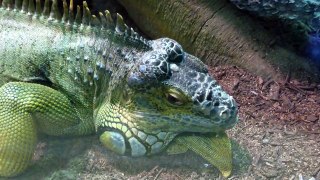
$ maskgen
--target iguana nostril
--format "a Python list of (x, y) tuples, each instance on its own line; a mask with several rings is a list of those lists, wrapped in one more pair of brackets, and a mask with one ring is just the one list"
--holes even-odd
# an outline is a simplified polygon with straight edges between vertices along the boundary
[(227, 111), (225, 111), (221, 113), (220, 116), (222, 119), (227, 119), (228, 117), (229, 116)]

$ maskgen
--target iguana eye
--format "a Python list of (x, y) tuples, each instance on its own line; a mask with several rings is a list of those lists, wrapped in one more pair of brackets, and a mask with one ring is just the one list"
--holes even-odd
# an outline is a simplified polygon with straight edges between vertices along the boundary
[(177, 106), (183, 105), (183, 101), (180, 100), (179, 97), (178, 97), (174, 94), (167, 94), (166, 97), (169, 103), (173, 104), (174, 105), (179, 105)]
[(165, 95), (168, 102), (173, 105), (180, 106), (186, 103), (187, 101), (186, 97), (180, 92), (178, 90), (174, 89), (169, 89)]

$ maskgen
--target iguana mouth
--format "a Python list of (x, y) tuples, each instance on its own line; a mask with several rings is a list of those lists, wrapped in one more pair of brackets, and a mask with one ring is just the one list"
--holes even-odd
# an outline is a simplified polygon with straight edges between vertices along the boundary
[(131, 115), (134, 117), (136, 123), (140, 125), (144, 129), (151, 131), (159, 129), (166, 131), (175, 133), (188, 132), (219, 132), (224, 131), (231, 128), (236, 124), (238, 120), (236, 112), (231, 112), (228, 108), (227, 110), (229, 114), (228, 117), (222, 119), (220, 115), (214, 115), (211, 117), (207, 117), (195, 115), (185, 114), (174, 114), (166, 116), (159, 116), (159, 114), (148, 112), (136, 112)]

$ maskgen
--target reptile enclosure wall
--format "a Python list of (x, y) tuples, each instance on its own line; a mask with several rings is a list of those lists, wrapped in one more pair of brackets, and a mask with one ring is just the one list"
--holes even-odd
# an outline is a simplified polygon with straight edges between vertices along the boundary
[(291, 71), (294, 76), (299, 77), (309, 77), (318, 78), (318, 70), (308, 63), (307, 59), (298, 55), (290, 48), (275, 44), (275, 34), (267, 30), (255, 19), (237, 9), (228, 0), (173, 0), (162, 1), (154, 0), (118, 0), (126, 9), (129, 15), (144, 33), (153, 38), (157, 38), (167, 36), (176, 40), (183, 45), (186, 51), (194, 54), (199, 57), (209, 65), (214, 65), (233, 64), (244, 68), (265, 78), (270, 77), (278, 80)]

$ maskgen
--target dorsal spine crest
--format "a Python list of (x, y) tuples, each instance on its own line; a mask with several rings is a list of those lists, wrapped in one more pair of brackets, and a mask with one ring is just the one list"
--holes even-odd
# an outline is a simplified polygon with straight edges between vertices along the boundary
[(36, 9), (34, 14), (34, 18), (39, 18), (41, 16), (42, 10), (41, 5), (41, 1), (40, 0), (36, 0)]
[(29, 0), (28, 7), (28, 16), (32, 16), (35, 12), (35, 8), (34, 1), (30, 0)]
[(19, 10), (21, 8), (22, 4), (22, 0), (16, 0), (15, 3), (15, 7), (14, 5), (15, 9), (15, 10)]
[[(58, 8), (57, 0), (53, 0), (53, 1), (50, 12), (49, 19), (47, 20), (52, 21), (56, 20), (54, 21), (59, 22), (61, 17), (60, 12)], [(29, 0), (31, 1), (33, 0)]]
[[(123, 17), (117, 13), (115, 21), (111, 16), (111, 14), (107, 9), (104, 13), (99, 11), (99, 16), (92, 15), (90, 10), (86, 1), (83, 1), (82, 8), (77, 4), (76, 13), (74, 17), (74, 1), (70, 0), (68, 9), (68, 4), (66, 0), (46, 0), (42, 6), (41, 0), (0, 0), (0, 9), (3, 10), (9, 11), (13, 10), (17, 13), (25, 14), (31, 18), (37, 19), (41, 18), (44, 22), (53, 23), (57, 25), (61, 25), (64, 29), (78, 32), (87, 33), (97, 32), (103, 35), (112, 36), (114, 35), (121, 39), (127, 40), (131, 43), (143, 48), (150, 48), (149, 41), (144, 38), (137, 33), (131, 28), (127, 26), (124, 22)], [(62, 3), (62, 11), (59, 10), (58, 3)]]
[(44, 17), (48, 17), (50, 13), (49, 0), (45, 0), (44, 7), (42, 15)]

